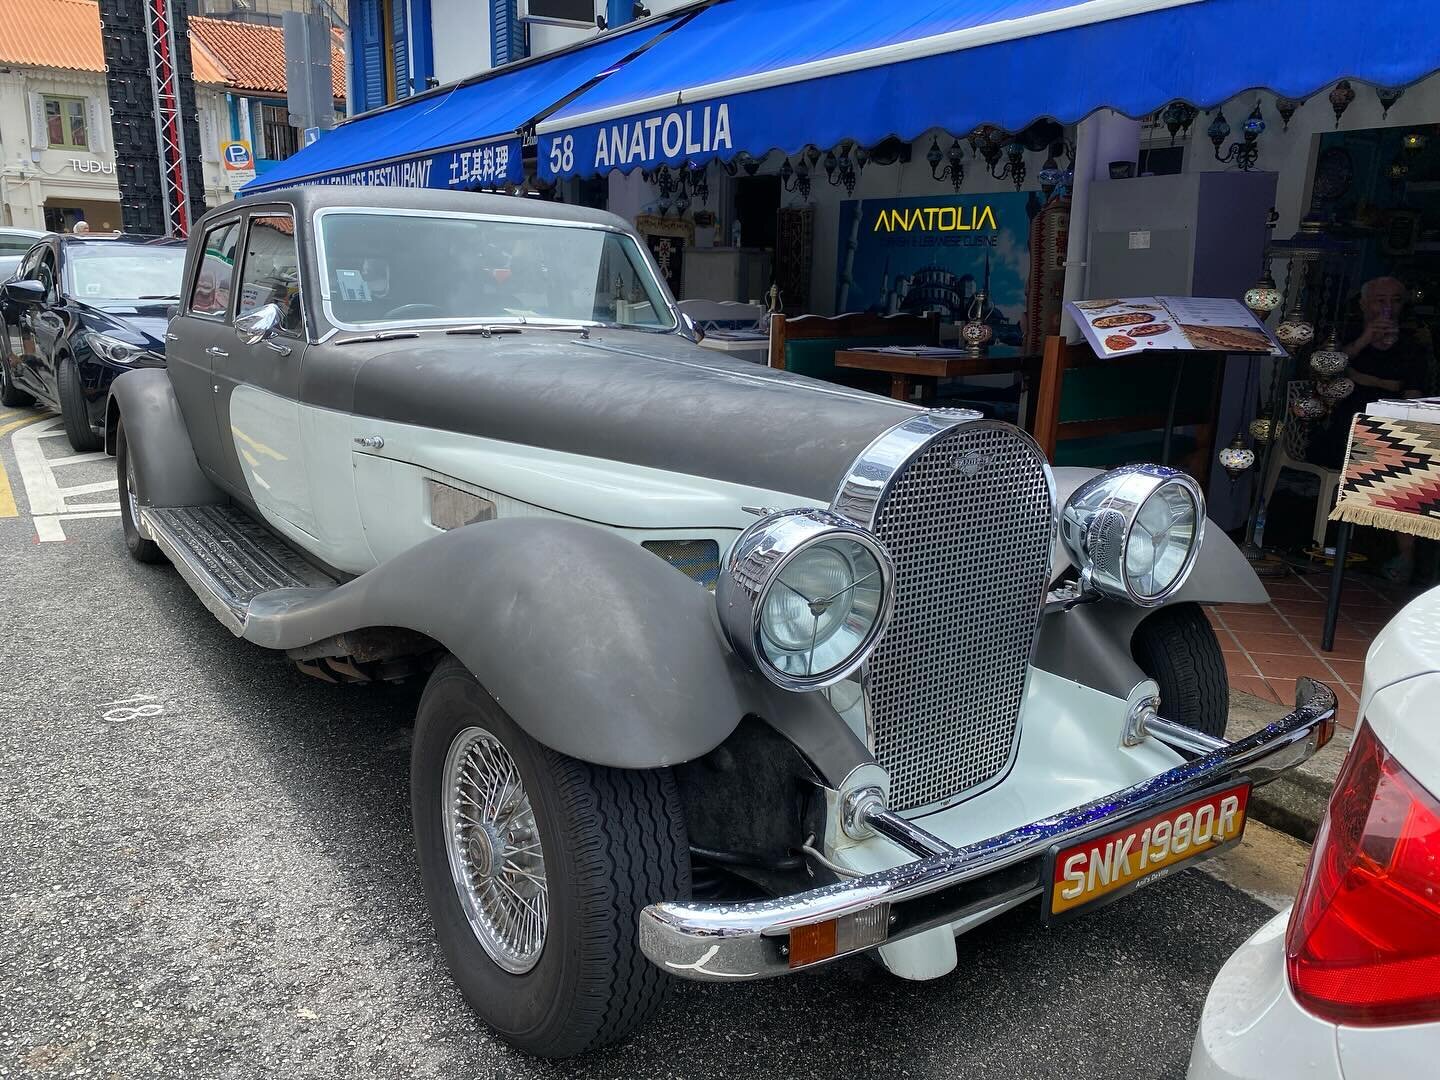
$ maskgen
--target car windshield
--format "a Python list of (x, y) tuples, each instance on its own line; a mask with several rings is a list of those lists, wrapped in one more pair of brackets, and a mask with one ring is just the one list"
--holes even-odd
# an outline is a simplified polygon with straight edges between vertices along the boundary
[(70, 246), (66, 253), (66, 275), (69, 294), (83, 300), (179, 299), (186, 248), (179, 245), (154, 246), (127, 245), (110, 248), (98, 245)]
[(657, 330), (671, 330), (677, 325), (664, 291), (630, 236), (590, 227), (439, 214), (404, 214), (366, 210), (321, 214), (322, 269), (327, 281), (326, 312), (335, 324), (353, 328), (433, 322), (452, 323), (594, 323)]

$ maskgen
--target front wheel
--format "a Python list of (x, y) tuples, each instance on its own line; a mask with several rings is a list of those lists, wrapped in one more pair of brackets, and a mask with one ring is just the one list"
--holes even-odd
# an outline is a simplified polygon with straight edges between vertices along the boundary
[(690, 895), (688, 836), (675, 783), (669, 770), (619, 770), (581, 762), (542, 746), (526, 735), (453, 656), (439, 665), (427, 684), (418, 712), (412, 754), (411, 793), (417, 848), (429, 909), (452, 976), (478, 1015), (503, 1038), (526, 1053), (553, 1058), (572, 1056), (619, 1040), (659, 1009), (670, 979), (645, 959), (638, 946), (638, 917), (644, 905)]
[(1212, 736), (1223, 738), (1228, 718), (1229, 704), (1228, 676), (1218, 639), (1201, 606), (1195, 603), (1180, 603), (1163, 608), (1146, 618), (1136, 630), (1132, 639), (1132, 653), (1141, 670), (1156, 682), (1160, 693), (1160, 716)]
[(153, 564), (163, 562), (166, 557), (155, 542), (143, 533), (140, 518), (134, 461), (129, 451), (124, 425), (122, 420), (116, 429), (116, 444), (117, 478), (121, 496), (121, 523), (126, 545), (133, 558), (140, 562)]
[(78, 369), (73, 359), (65, 358), (60, 361), (57, 377), (63, 425), (70, 444), (78, 452), (89, 452), (102, 449), (103, 439), (93, 431), (90, 421), (88, 404), (85, 398)]

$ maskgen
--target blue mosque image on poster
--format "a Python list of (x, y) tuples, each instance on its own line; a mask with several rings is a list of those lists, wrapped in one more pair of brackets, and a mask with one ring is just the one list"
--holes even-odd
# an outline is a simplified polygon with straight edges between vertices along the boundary
[(1023, 339), (1023, 324), (1030, 264), (1030, 222), (1041, 206), (1037, 193), (997, 193), (969, 196), (944, 195), (846, 201), (840, 206), (835, 312), (866, 312), (882, 314), (938, 312), (944, 322), (963, 322), (968, 317), (977, 292), (984, 291), (994, 309), (988, 318), (998, 344), (1019, 346)]

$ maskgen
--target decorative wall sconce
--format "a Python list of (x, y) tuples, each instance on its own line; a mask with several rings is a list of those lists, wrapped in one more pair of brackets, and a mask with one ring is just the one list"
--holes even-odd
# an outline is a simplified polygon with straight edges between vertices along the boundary
[[(933, 179), (940, 182), (949, 180), (958, 195), (964, 180), (963, 150), (957, 138), (952, 140), (952, 144), (947, 152), (942, 153), (937, 137), (932, 139), (932, 145), (925, 158), (930, 165)], [(948, 162), (942, 169), (942, 161)]]
[[(780, 168), (780, 175), (785, 191), (799, 194), (803, 200), (809, 201), (812, 187), (812, 172), (815, 162), (818, 158), (818, 152), (811, 147), (799, 154), (793, 166), (788, 155)], [(810, 158), (813, 153), (815, 158)]]
[(1161, 119), (1169, 132), (1171, 139), (1171, 146), (1175, 144), (1178, 135), (1188, 136), (1191, 127), (1198, 115), (1199, 110), (1189, 103), (1181, 101), (1176, 101), (1167, 106), (1161, 113)]
[(756, 158), (748, 152), (741, 150), (734, 158), (721, 163), (727, 175), (734, 177), (742, 168), (746, 175), (752, 177), (756, 175), (761, 165), (761, 160)]
[(847, 195), (853, 195), (858, 179), (858, 175), (868, 161), (869, 155), (865, 147), (847, 139), (841, 144), (838, 158), (833, 149), (826, 152), (824, 159), (824, 166), (828, 182), (831, 186), (844, 185)]
[(1219, 109), (1206, 132), (1213, 145), (1216, 161), (1228, 164), (1233, 162), (1236, 167), (1244, 171), (1252, 170), (1258, 161), (1259, 151), (1257, 140), (1266, 128), (1258, 99), (1256, 104), (1244, 123), (1242, 131), (1242, 139), (1234, 141), (1222, 156), (1221, 147), (1231, 132), (1231, 128), (1223, 113), (1223, 109)]
[(1335, 116), (1335, 126), (1338, 130), (1341, 117), (1348, 107), (1354, 101), (1356, 94), (1349, 80), (1340, 80), (1329, 93), (1328, 98)]
[(1388, 112), (1404, 94), (1404, 88), (1376, 87), (1375, 91), (1382, 106), (1382, 119), (1388, 117)]
[(1004, 153), (1007, 160), (999, 170), (992, 166), (990, 170), (992, 176), (996, 179), (1010, 178), (1017, 192), (1022, 189), (1027, 173), (1027, 168), (1024, 160), (1025, 146), (1017, 139), (1013, 139), (1004, 145)]

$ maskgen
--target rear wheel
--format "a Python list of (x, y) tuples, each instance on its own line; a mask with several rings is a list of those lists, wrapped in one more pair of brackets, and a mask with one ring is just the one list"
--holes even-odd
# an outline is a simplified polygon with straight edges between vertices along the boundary
[(1136, 630), (1132, 640), (1132, 653), (1139, 667), (1158, 684), (1161, 699), (1159, 712), (1163, 717), (1215, 737), (1223, 737), (1228, 719), (1229, 699), (1228, 679), (1223, 655), (1214, 631), (1200, 605), (1195, 603), (1180, 603), (1162, 609), (1147, 617)]
[(90, 424), (89, 409), (80, 380), (78, 369), (72, 358), (64, 358), (60, 362), (57, 374), (59, 395), (63, 424), (70, 444), (78, 453), (99, 450), (103, 443), (102, 437), (95, 433)]
[(10, 365), (8, 359), (0, 358), (0, 404), (10, 407), (26, 407), (34, 404), (33, 397), (15, 387), (10, 370)]
[(164, 554), (155, 542), (143, 533), (140, 518), (134, 463), (129, 451), (123, 421), (118, 424), (116, 432), (116, 453), (118, 486), (120, 491), (121, 521), (126, 545), (133, 558), (142, 563), (159, 563), (165, 560)]
[(657, 1011), (671, 980), (643, 957), (638, 944), (638, 917), (645, 904), (690, 895), (688, 839), (676, 786), (669, 770), (616, 770), (578, 761), (538, 744), (522, 731), (457, 660), (448, 657), (432, 674), (419, 707), (412, 754), (412, 808), (422, 876), (437, 936), (453, 977), (474, 1009), (503, 1038), (525, 1052), (551, 1058), (566, 1057), (617, 1041)]

